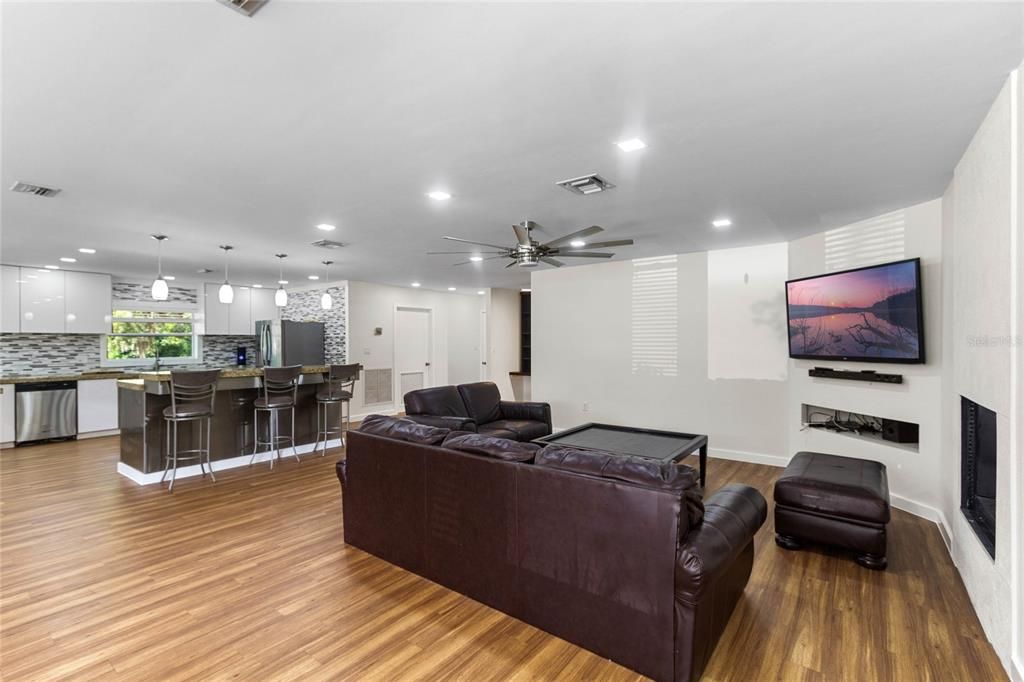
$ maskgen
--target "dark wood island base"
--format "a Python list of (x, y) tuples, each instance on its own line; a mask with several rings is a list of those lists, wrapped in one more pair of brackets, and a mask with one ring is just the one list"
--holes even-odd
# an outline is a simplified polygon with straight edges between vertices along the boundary
[[(170, 372), (142, 372), (137, 379), (118, 381), (118, 399), (121, 454), (118, 471), (139, 484), (158, 483), (165, 469), (166, 425), (162, 411), (170, 405)], [(211, 461), (215, 470), (247, 465), (253, 453), (254, 402), (259, 395), (263, 371), (258, 369), (224, 370), (218, 383), (211, 432)], [(298, 389), (295, 413), (295, 442), (297, 453), (311, 452), (316, 438), (317, 390), (324, 381), (325, 366), (303, 367)], [(186, 448), (199, 437), (193, 423), (184, 423), (179, 428), (179, 441)], [(199, 465), (178, 468), (178, 478), (200, 474)], [(258, 454), (255, 462), (267, 461), (275, 454), (271, 451)], [(266, 439), (267, 418), (260, 418), (261, 439)], [(287, 433), (291, 421), (285, 418), (280, 426), (282, 433)], [(291, 456), (291, 448), (286, 447), (281, 450), (281, 456)], [(328, 447), (340, 446), (340, 439), (328, 441)]]

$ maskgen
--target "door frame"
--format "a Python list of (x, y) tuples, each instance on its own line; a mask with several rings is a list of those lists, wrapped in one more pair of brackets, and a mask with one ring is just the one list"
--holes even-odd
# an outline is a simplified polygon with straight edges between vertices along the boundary
[(401, 392), (401, 373), (398, 366), (397, 359), (398, 333), (398, 317), (401, 310), (427, 312), (429, 316), (427, 347), (430, 366), (425, 371), (423, 389), (433, 386), (435, 363), (434, 350), (435, 315), (433, 306), (401, 304), (395, 304), (393, 312), (393, 331), (392, 356), (393, 378), (393, 392), (395, 409), (399, 411), (404, 410), (404, 401)]

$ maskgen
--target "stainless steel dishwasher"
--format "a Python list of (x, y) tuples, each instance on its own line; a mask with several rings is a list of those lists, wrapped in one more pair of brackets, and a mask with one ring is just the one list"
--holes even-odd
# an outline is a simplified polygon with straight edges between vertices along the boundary
[(15, 385), (15, 420), (16, 424), (15, 443), (19, 445), (38, 441), (73, 438), (77, 436), (77, 381), (51, 381), (19, 384)]

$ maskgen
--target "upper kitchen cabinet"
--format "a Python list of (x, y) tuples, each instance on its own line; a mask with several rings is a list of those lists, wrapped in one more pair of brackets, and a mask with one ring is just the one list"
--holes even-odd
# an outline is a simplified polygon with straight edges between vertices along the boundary
[(68, 271), (64, 273), (65, 303), (65, 332), (72, 333), (103, 334), (110, 332), (111, 300), (111, 277), (108, 275)]
[(252, 320), (252, 300), (250, 288), (235, 286), (234, 291), (234, 297), (229, 312), (229, 334), (234, 335), (251, 335), (255, 332)]
[(6, 266), (0, 266), (0, 332), (7, 333), (16, 333), (20, 331), (20, 267)]
[(219, 303), (218, 292), (221, 285), (207, 283), (204, 288), (205, 312), (205, 335), (225, 335), (230, 334), (230, 304)]
[(21, 268), (20, 301), (20, 331), (24, 333), (65, 333), (65, 275), (64, 271)]
[(262, 320), (275, 320), (279, 319), (279, 310), (274, 301), (275, 291), (270, 289), (256, 288), (250, 289), (252, 304), (252, 322), (247, 334), (255, 334), (255, 323)]

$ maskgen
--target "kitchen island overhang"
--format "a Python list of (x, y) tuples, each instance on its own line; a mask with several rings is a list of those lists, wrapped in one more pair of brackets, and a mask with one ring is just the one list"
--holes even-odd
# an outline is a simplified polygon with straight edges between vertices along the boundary
[[(120, 432), (120, 458), (117, 468), (119, 473), (139, 484), (158, 483), (164, 473), (167, 423), (162, 411), (171, 404), (170, 386), (171, 372), (138, 372), (137, 378), (118, 380), (118, 414)], [(214, 472), (248, 465), (252, 459), (254, 438), (254, 402), (260, 395), (263, 371), (259, 368), (224, 369), (218, 381), (211, 432), (211, 461)], [(316, 392), (325, 379), (328, 366), (303, 366), (299, 381), (295, 411), (295, 449), (299, 455), (312, 452), (316, 439)], [(198, 436), (193, 430), (194, 424), (184, 423), (179, 428), (179, 442), (192, 443)], [(201, 475), (201, 468), (197, 465), (178, 467), (177, 478)], [(275, 449), (257, 453), (254, 463), (266, 462), (276, 455)], [(327, 447), (341, 446), (340, 438), (327, 441)], [(282, 420), (281, 429), (287, 433), (291, 420)], [(260, 423), (261, 433), (267, 429), (267, 418), (261, 418)], [(291, 447), (285, 447), (280, 454), (291, 455)]]

